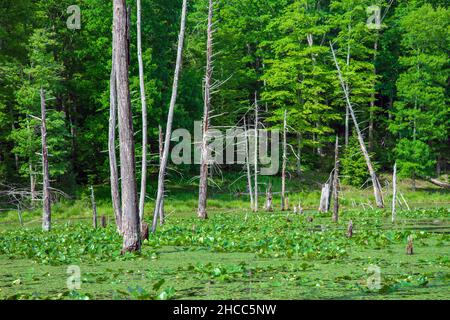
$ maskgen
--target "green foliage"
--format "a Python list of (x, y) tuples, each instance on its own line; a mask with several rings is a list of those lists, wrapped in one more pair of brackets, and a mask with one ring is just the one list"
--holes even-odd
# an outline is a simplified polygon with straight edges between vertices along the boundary
[(420, 177), (425, 178), (429, 177), (436, 162), (433, 159), (430, 148), (427, 144), (419, 140), (412, 141), (407, 139), (401, 139), (395, 149), (395, 151), (397, 158), (397, 162), (399, 169), (399, 176), (403, 177), (412, 178)]
[[(356, 133), (354, 133), (350, 139), (347, 147), (345, 147), (343, 154), (341, 158), (342, 170), (342, 181), (343, 183), (357, 187), (361, 187), (370, 177), (365, 159), (360, 146)], [(373, 162), (376, 171), (379, 168), (376, 162)]]

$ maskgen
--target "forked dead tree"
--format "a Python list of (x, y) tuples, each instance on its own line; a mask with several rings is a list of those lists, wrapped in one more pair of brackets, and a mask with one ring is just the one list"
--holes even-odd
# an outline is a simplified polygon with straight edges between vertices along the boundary
[(140, 222), (138, 209), (135, 164), (135, 152), (129, 84), (128, 45), (127, 19), (126, 0), (114, 0), (114, 22), (113, 41), (115, 50), (114, 59), (114, 68), (116, 76), (117, 95), (119, 122), (120, 156), (121, 190), (122, 208), (122, 222), (123, 242), (122, 253), (135, 251), (139, 251), (141, 247)]
[(48, 159), (47, 136), (46, 113), (46, 109), (45, 92), (43, 88), (40, 89), (41, 109), (41, 130), (42, 152), (43, 178), (43, 210), (42, 227), (43, 231), (50, 231), (51, 227), (51, 208), (50, 189), (49, 166)]
[(376, 203), (379, 208), (384, 208), (384, 203), (380, 184), (365, 144), (354, 110), (352, 106), (346, 84), (343, 79), (341, 71), (336, 56), (332, 43), (330, 41), (330, 45), (333, 57), (338, 73), (339, 79), (345, 95), (347, 105), (354, 123), (355, 128), (362, 153), (363, 153), (371, 178), (373, 186)]
[(201, 219), (207, 219), (207, 213), (206, 209), (207, 201), (208, 175), (208, 154), (207, 135), (209, 127), (209, 113), (211, 109), (211, 92), (213, 68), (212, 64), (213, 46), (213, 0), (209, 0), (207, 36), (206, 65), (206, 71), (204, 89), (204, 103), (203, 126), (202, 131), (201, 156), (199, 190), (198, 213), (198, 217)]
[(160, 166), (158, 178), (158, 188), (153, 217), (152, 232), (156, 232), (157, 216), (164, 217), (164, 204), (163, 200), (164, 194), (165, 175), (166, 173), (169, 154), (169, 150), (172, 130), (173, 119), (175, 106), (176, 104), (178, 88), (179, 76), (181, 72), (182, 64), (182, 58), (184, 43), (187, 8), (187, 0), (183, 0), (180, 30), (178, 40), (177, 56), (175, 69), (172, 90), (172, 94), (169, 109), (167, 120), (166, 130), (163, 153), (160, 162)]

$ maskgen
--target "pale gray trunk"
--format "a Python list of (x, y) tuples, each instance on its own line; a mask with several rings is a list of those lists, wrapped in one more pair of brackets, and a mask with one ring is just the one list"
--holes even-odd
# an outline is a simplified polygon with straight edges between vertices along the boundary
[(258, 110), (258, 103), (257, 92), (255, 92), (255, 118), (254, 141), (255, 145), (254, 146), (254, 168), (255, 172), (254, 181), (254, 190), (255, 194), (254, 199), (254, 209), (253, 207), (254, 212), (258, 212), (258, 125), (259, 121)]
[(325, 213), (329, 211), (330, 205), (330, 194), (331, 192), (330, 185), (331, 184), (327, 183), (322, 186), (321, 198), (320, 201), (319, 212), (321, 212)]
[(335, 164), (333, 182), (333, 196), (334, 200), (333, 213), (333, 220), (336, 224), (337, 223), (339, 218), (339, 194), (340, 188), (339, 173), (340, 169), (339, 150), (339, 139), (337, 135), (336, 137), (335, 154)]
[(394, 166), (393, 179), (393, 189), (392, 208), (392, 223), (394, 223), (396, 219), (396, 210), (397, 192), (397, 164), (396, 162)]
[(91, 199), (93, 214), (93, 228), (97, 228), (97, 210), (95, 198), (94, 190), (93, 186), (90, 187), (91, 191)]
[(287, 135), (286, 131), (287, 123), (287, 110), (284, 111), (283, 130), (283, 145), (282, 166), (282, 175), (281, 196), (281, 210), (284, 211), (287, 209), (286, 206), (286, 199), (285, 195), (286, 187), (286, 176), (287, 148)]
[(139, 214), (141, 225), (144, 220), (144, 210), (146, 195), (147, 173), (147, 146), (148, 142), (147, 117), (147, 108), (145, 87), (144, 74), (144, 69), (142, 56), (141, 25), (141, 1), (137, 0), (137, 44), (138, 58), (139, 70), (140, 92), (141, 99), (142, 117), (142, 151), (141, 174), (141, 183), (139, 205)]
[(266, 191), (266, 197), (265, 210), (269, 212), (271, 212), (273, 211), (273, 207), (272, 202), (273, 204), (273, 199), (272, 186), (270, 182)]
[(249, 143), (248, 139), (249, 139), (247, 131), (246, 119), (244, 116), (244, 127), (246, 155), (246, 168), (247, 178), (248, 190), (250, 197), (250, 206), (252, 211), (254, 208), (254, 200), (252, 184), (251, 178), (250, 157), (249, 147)]
[(341, 71), (332, 45), (330, 42), (331, 49), (338, 73), (339, 79), (344, 92), (347, 104), (354, 123), (358, 138), (359, 143), (367, 165), (371, 178), (373, 186), (376, 203), (379, 208), (384, 208), (383, 195), (382, 197), (381, 187), (379, 182), (368, 152), (361, 132), (358, 124), (357, 119), (350, 101), (349, 95), (344, 81), (342, 77)]
[[(161, 164), (164, 151), (164, 134), (161, 126), (159, 126), (159, 148), (160, 166)], [(163, 197), (161, 199), (159, 207), (159, 215), (160, 225), (163, 225), (164, 223), (164, 189), (165, 185), (163, 183), (162, 188)]]
[(114, 64), (115, 58), (115, 50), (113, 42), (112, 51), (112, 66), (110, 80), (110, 106), (109, 125), (108, 144), (109, 158), (110, 174), (111, 194), (114, 213), (117, 229), (120, 234), (122, 233), (122, 217), (121, 200), (119, 186), (119, 182), (116, 153), (116, 145), (115, 141), (117, 120), (117, 89), (116, 76)]
[(122, 222), (123, 242), (122, 253), (126, 252), (139, 251), (141, 247), (140, 222), (138, 210), (137, 195), (135, 164), (135, 154), (131, 107), (128, 72), (129, 74), (128, 55), (127, 30), (127, 21), (126, 0), (114, 0), (114, 30), (113, 37), (114, 47), (116, 51), (114, 65), (116, 76), (119, 125), (121, 185), (122, 195)]
[(301, 135), (299, 132), (297, 135), (297, 175), (300, 176), (301, 176), (301, 150), (302, 152), (301, 145)]
[(42, 227), (43, 231), (51, 231), (51, 208), (50, 189), (49, 166), (48, 160), (47, 137), (46, 114), (45, 92), (41, 87), (40, 91), (41, 105), (41, 128), (42, 150), (43, 179), (43, 212)]
[(165, 177), (167, 166), (172, 129), (174, 112), (177, 96), (179, 77), (182, 66), (182, 56), (184, 44), (185, 31), (187, 8), (187, 0), (183, 0), (183, 3), (180, 29), (178, 41), (177, 57), (174, 76), (171, 99), (169, 109), (166, 128), (166, 132), (164, 144), (164, 148), (160, 162), (160, 165), (158, 179), (158, 188), (153, 217), (152, 232), (156, 232), (157, 220), (158, 215), (164, 215), (164, 193)]
[(213, 0), (209, 0), (209, 2), (207, 36), (206, 65), (205, 85), (204, 92), (204, 105), (203, 124), (201, 150), (200, 180), (199, 187), (198, 217), (205, 220), (207, 216), (206, 206), (207, 204), (208, 171), (208, 156), (207, 135), (209, 127), (209, 114), (211, 107), (211, 95), (212, 73), (213, 35)]

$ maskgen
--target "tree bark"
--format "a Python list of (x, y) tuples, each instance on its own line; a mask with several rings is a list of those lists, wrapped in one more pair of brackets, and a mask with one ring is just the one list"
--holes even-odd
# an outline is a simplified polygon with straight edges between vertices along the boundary
[(156, 224), (157, 217), (164, 209), (164, 202), (163, 204), (164, 193), (165, 177), (167, 166), (172, 129), (174, 111), (177, 97), (179, 77), (182, 66), (182, 56), (184, 44), (185, 30), (187, 10), (187, 0), (183, 0), (183, 3), (180, 29), (178, 41), (177, 57), (172, 90), (172, 94), (169, 109), (166, 128), (166, 132), (163, 151), (161, 160), (158, 178), (158, 188), (153, 219), (152, 232), (156, 231)]
[(450, 189), (450, 184), (445, 182), (440, 181), (436, 179), (430, 179), (430, 182), (435, 185), (441, 187), (441, 188)]
[(139, 205), (139, 214), (141, 225), (144, 220), (144, 210), (146, 194), (147, 174), (147, 147), (148, 141), (147, 118), (147, 107), (145, 87), (144, 74), (144, 69), (142, 56), (141, 15), (141, 0), (137, 0), (137, 44), (138, 58), (139, 70), (140, 92), (141, 99), (142, 119), (142, 151), (141, 174), (141, 183)]
[(286, 142), (287, 136), (286, 132), (287, 122), (287, 110), (284, 111), (283, 130), (283, 145), (282, 166), (282, 176), (281, 197), (281, 211), (285, 211), (287, 209), (286, 206), (286, 200), (285, 193), (286, 185), (285, 187), (286, 181), (286, 170), (287, 154), (286, 156), (287, 148), (287, 140)]
[(384, 208), (384, 203), (380, 185), (375, 171), (373, 166), (368, 152), (361, 132), (352, 106), (350, 100), (349, 96), (344, 80), (343, 80), (341, 72), (332, 44), (330, 43), (334, 61), (337, 69), (340, 82), (344, 92), (348, 108), (352, 117), (354, 123), (358, 138), (359, 144), (367, 164), (368, 170), (370, 174), (373, 186), (376, 203), (379, 208)]
[(254, 209), (253, 207), (254, 212), (258, 212), (258, 125), (259, 121), (258, 110), (258, 105), (257, 92), (255, 92), (255, 118), (254, 141), (255, 144), (254, 149), (255, 154), (254, 155), (254, 168), (255, 172), (254, 181)]
[(329, 211), (330, 207), (330, 185), (329, 183), (325, 183), (322, 187), (321, 197), (320, 201), (319, 212), (321, 212), (325, 213)]
[(207, 214), (206, 208), (207, 202), (208, 172), (208, 156), (207, 135), (209, 127), (209, 114), (211, 107), (211, 96), (212, 74), (213, 71), (212, 66), (213, 42), (213, 0), (209, 0), (209, 2), (207, 36), (206, 65), (205, 85), (204, 92), (204, 104), (203, 127), (203, 132), (201, 147), (201, 157), (200, 174), (199, 191), (198, 214), (199, 219), (207, 219)]
[(108, 146), (109, 156), (110, 174), (111, 194), (113, 207), (117, 229), (120, 234), (122, 234), (122, 217), (121, 200), (119, 186), (119, 182), (116, 153), (116, 145), (115, 141), (117, 118), (117, 91), (116, 74), (114, 65), (115, 57), (115, 53), (114, 42), (112, 48), (112, 66), (110, 80), (110, 108), (109, 123)]
[(334, 170), (333, 187), (333, 196), (334, 200), (333, 213), (333, 222), (337, 223), (339, 218), (339, 194), (340, 186), (339, 175), (340, 169), (339, 148), (339, 139), (337, 135), (336, 137), (335, 154), (335, 166)]
[(91, 199), (93, 214), (93, 228), (97, 229), (97, 210), (95, 198), (94, 190), (93, 186), (90, 187), (91, 191)]
[(127, 21), (126, 0), (114, 0), (114, 30), (113, 37), (114, 47), (116, 51), (114, 65), (116, 74), (119, 126), (121, 183), (122, 195), (122, 222), (123, 242), (122, 253), (135, 251), (139, 251), (141, 247), (140, 222), (138, 210), (135, 165), (135, 158), (134, 137), (132, 121), (131, 104), (129, 86), (129, 77), (127, 34)]
[(392, 223), (395, 223), (396, 217), (396, 210), (397, 192), (397, 164), (396, 162), (394, 166), (393, 179), (393, 189), (392, 208)]
[(42, 150), (43, 179), (43, 212), (42, 227), (43, 231), (51, 231), (51, 208), (50, 189), (49, 166), (48, 160), (47, 137), (46, 114), (45, 92), (41, 87), (40, 91), (41, 105), (41, 128)]
[[(159, 128), (159, 149), (160, 165), (161, 165), (164, 152), (164, 134), (160, 125)], [(162, 186), (162, 192), (163, 196), (161, 199), (159, 207), (159, 215), (160, 225), (163, 225), (164, 223), (164, 183)]]
[(244, 117), (245, 142), (246, 154), (246, 168), (247, 178), (248, 190), (250, 197), (250, 205), (252, 211), (254, 208), (254, 201), (252, 183), (251, 178), (250, 159), (249, 144), (247, 131), (246, 118)]

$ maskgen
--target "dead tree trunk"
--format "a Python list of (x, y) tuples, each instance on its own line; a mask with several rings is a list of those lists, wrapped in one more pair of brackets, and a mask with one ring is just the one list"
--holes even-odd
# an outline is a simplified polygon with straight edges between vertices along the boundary
[(255, 151), (254, 158), (254, 168), (255, 172), (254, 181), (254, 193), (255, 191), (254, 200), (254, 209), (253, 207), (254, 212), (258, 212), (258, 125), (259, 121), (258, 110), (258, 103), (257, 92), (255, 92), (255, 119), (254, 140), (254, 153)]
[(272, 212), (273, 210), (273, 204), (272, 206), (273, 200), (272, 185), (273, 184), (269, 183), (266, 193), (266, 202), (264, 207), (267, 212)]
[(322, 187), (321, 197), (319, 209), (319, 212), (323, 212), (324, 213), (329, 212), (330, 204), (330, 196), (331, 192), (330, 185), (327, 181)]
[(123, 242), (122, 253), (135, 251), (139, 251), (141, 247), (140, 222), (138, 210), (137, 195), (135, 164), (135, 151), (129, 85), (128, 45), (127, 42), (127, 13), (125, 0), (114, 0), (114, 28), (113, 37), (114, 47), (116, 51), (114, 65), (116, 76), (119, 124), (121, 184), (122, 196), (122, 222)]
[(252, 183), (251, 178), (250, 159), (249, 144), (247, 130), (246, 119), (244, 116), (244, 136), (245, 140), (246, 156), (246, 170), (247, 176), (248, 192), (250, 196), (250, 205), (252, 211), (254, 208), (254, 201)]
[(176, 65), (174, 75), (171, 99), (169, 109), (166, 128), (166, 132), (163, 152), (161, 156), (159, 173), (158, 178), (158, 188), (153, 219), (152, 230), (153, 234), (156, 230), (157, 220), (158, 215), (164, 217), (164, 193), (165, 177), (167, 166), (172, 129), (174, 110), (177, 98), (179, 76), (181, 72), (182, 64), (182, 58), (184, 43), (187, 8), (187, 0), (183, 0), (180, 31), (179, 33), (177, 55)]
[(340, 82), (343, 89), (348, 107), (354, 123), (358, 138), (361, 149), (367, 164), (368, 170), (370, 174), (373, 186), (376, 203), (379, 208), (384, 208), (384, 203), (380, 184), (373, 166), (368, 152), (361, 132), (352, 106), (350, 101), (349, 94), (342, 76), (338, 61), (337, 60), (334, 49), (331, 43), (330, 44), (334, 60), (337, 69)]
[(283, 211), (287, 210), (286, 205), (285, 188), (286, 190), (286, 176), (287, 148), (287, 136), (286, 132), (287, 122), (287, 110), (284, 111), (283, 130), (283, 145), (282, 166), (282, 172), (281, 201), (281, 210)]
[(297, 135), (297, 174), (300, 178), (301, 174), (301, 135), (299, 132)]
[(93, 214), (93, 228), (97, 229), (97, 210), (95, 198), (94, 190), (93, 186), (90, 187), (91, 191), (91, 199)]
[(116, 145), (115, 140), (117, 120), (117, 88), (116, 75), (114, 63), (115, 59), (115, 50), (113, 42), (112, 51), (112, 66), (110, 80), (110, 106), (109, 125), (108, 144), (109, 158), (110, 174), (111, 194), (114, 213), (117, 229), (120, 234), (122, 234), (122, 214), (118, 172), (116, 153)]
[(335, 154), (335, 166), (334, 170), (333, 187), (333, 196), (334, 200), (333, 213), (333, 222), (337, 223), (339, 218), (339, 191), (340, 187), (339, 174), (340, 169), (339, 150), (339, 139), (337, 135), (336, 137)]
[(41, 105), (41, 129), (42, 151), (43, 179), (43, 212), (42, 227), (43, 231), (51, 231), (51, 208), (50, 189), (49, 166), (48, 160), (47, 137), (46, 114), (45, 92), (41, 87), (40, 91)]
[(395, 223), (396, 217), (396, 210), (397, 192), (397, 164), (396, 162), (394, 166), (393, 179), (393, 189), (392, 208), (392, 223)]
[(141, 25), (141, 1), (137, 0), (137, 44), (138, 58), (139, 70), (140, 92), (141, 99), (142, 117), (142, 151), (141, 174), (141, 183), (139, 205), (139, 214), (141, 225), (144, 219), (144, 210), (146, 194), (147, 174), (147, 146), (148, 142), (147, 123), (147, 108), (145, 88), (144, 73), (144, 69), (142, 56)]
[[(159, 128), (159, 149), (160, 165), (161, 167), (164, 151), (164, 134), (160, 125)], [(162, 186), (162, 192), (163, 196), (161, 199), (159, 207), (159, 215), (160, 225), (163, 225), (164, 223), (164, 183)]]
[(207, 213), (206, 209), (207, 201), (208, 173), (208, 152), (207, 137), (209, 126), (209, 114), (211, 107), (211, 95), (212, 77), (213, 69), (212, 65), (213, 45), (213, 0), (209, 0), (209, 2), (207, 36), (206, 65), (206, 69), (204, 95), (204, 108), (202, 137), (201, 150), (201, 159), (200, 172), (199, 191), (198, 214), (199, 219), (207, 219)]

